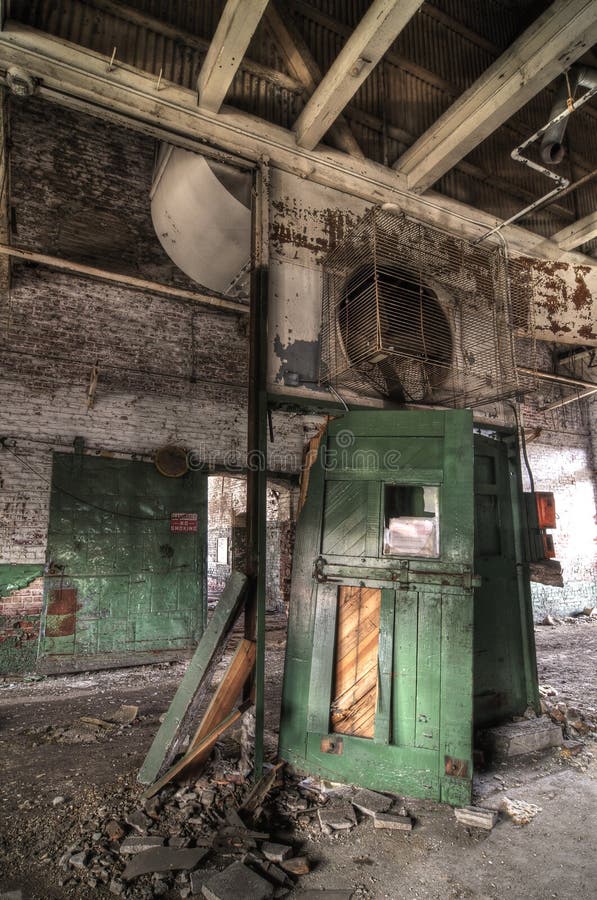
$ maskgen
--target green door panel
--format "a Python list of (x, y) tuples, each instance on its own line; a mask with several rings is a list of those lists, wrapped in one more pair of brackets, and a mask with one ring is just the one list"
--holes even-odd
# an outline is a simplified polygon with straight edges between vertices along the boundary
[(531, 607), (530, 586), (525, 564), (517, 550), (517, 537), (521, 539), (522, 527), (519, 511), (521, 490), (518, 455), (511, 438), (497, 434), (494, 438), (475, 435), (475, 521), (476, 571), (482, 580), (475, 592), (474, 671), (474, 718), (476, 727), (496, 724), (515, 715), (520, 715), (530, 706), (537, 708), (537, 681), (533, 631), (530, 613)]
[[(299, 520), (295, 548), (279, 752), (300, 770), (377, 789), (464, 804), (470, 801), (472, 773), (472, 604), (473, 546), (473, 432), (471, 411), (352, 412), (330, 423), (311, 473), (307, 498)], [(345, 584), (381, 589), (380, 630), (377, 651), (377, 694), (373, 738), (330, 733), (330, 701), (335, 663), (335, 628), (339, 586)], [(403, 544), (413, 548), (411, 556), (384, 555), (384, 528), (402, 528), (404, 534), (428, 533), (425, 516), (435, 517), (441, 551), (417, 557), (417, 542)], [(433, 486), (436, 506), (428, 508), (421, 486)], [(391, 489), (398, 499), (388, 506), (383, 499)], [(408, 502), (407, 512), (386, 512)]]
[(330, 481), (326, 483), (325, 493), (322, 553), (329, 555), (364, 556), (367, 550), (368, 494), (368, 483), (349, 481)]
[[(47, 555), (50, 574), (46, 577), (39, 666), (44, 670), (85, 668), (154, 658), (156, 654), (191, 649), (202, 633), (205, 614), (206, 475), (193, 471), (179, 479), (163, 478), (151, 464), (136, 461), (108, 459), (74, 454), (54, 454)], [(170, 529), (171, 512), (197, 513), (197, 532), (172, 533)]]

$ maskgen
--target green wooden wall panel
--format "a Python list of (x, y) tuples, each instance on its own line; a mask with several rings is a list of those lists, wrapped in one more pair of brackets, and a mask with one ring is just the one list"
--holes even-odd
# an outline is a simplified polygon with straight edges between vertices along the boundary
[[(195, 644), (203, 629), (205, 596), (205, 562), (207, 519), (206, 476), (192, 471), (180, 479), (165, 478), (149, 463), (67, 454), (54, 454), (47, 555), (58, 575), (46, 578), (40, 654), (44, 659), (56, 655), (82, 657), (80, 665), (84, 667), (86, 657), (100, 657), (137, 651), (189, 648)], [(198, 520), (198, 532), (182, 534), (170, 532), (170, 512), (195, 512)], [(65, 597), (76, 596), (76, 614), (70, 619), (60, 618)]]
[(440, 691), (442, 662), (441, 655), (442, 596), (438, 595), (421, 593), (419, 597), (418, 612), (418, 630), (416, 683), (415, 746), (437, 750), (439, 746), (440, 719)]
[(395, 591), (386, 589), (382, 590), (379, 633), (378, 666), (378, 692), (374, 739), (376, 743), (389, 744), (391, 739), (394, 660), (394, 630), (395, 608)]
[(304, 760), (306, 756), (307, 730), (307, 715), (317, 590), (317, 583), (313, 577), (314, 560), (320, 555), (321, 546), (326, 440), (324, 435), (315, 463), (311, 467), (309, 478), (309, 488), (305, 503), (298, 519), (294, 551), (293, 570), (288, 627), (289, 639), (285, 661), (279, 740), (280, 753), (285, 759), (295, 752)]
[(328, 437), (334, 441), (339, 432), (357, 436), (378, 436), (387, 437), (393, 434), (400, 438), (421, 436), (442, 437), (444, 433), (445, 421), (445, 412), (441, 410), (407, 411), (371, 411), (352, 411), (349, 416), (337, 417), (329, 423), (327, 431)]
[(357, 556), (364, 556), (366, 549), (367, 523), (367, 484), (351, 481), (327, 481), (325, 488), (322, 554), (335, 554)]
[(338, 599), (338, 589), (336, 585), (318, 585), (313, 640), (313, 647), (308, 698), (307, 728), (309, 732), (325, 733), (329, 730), (331, 693), (333, 677)]
[[(440, 712), (440, 744), (439, 763), (441, 775), (441, 799), (450, 803), (470, 802), (473, 765), (472, 758), (472, 716), (473, 702), (472, 679), (473, 673), (472, 650), (473, 625), (472, 594), (463, 592), (462, 596), (444, 595), (443, 600), (441, 641), (442, 666), (441, 671)], [(463, 772), (462, 776), (447, 774), (451, 766)]]
[(476, 435), (475, 440), (475, 567), (483, 582), (475, 591), (474, 606), (474, 715), (476, 727), (499, 723), (512, 716), (522, 714), (528, 706), (536, 704), (537, 682), (532, 625), (523, 625), (530, 612), (528, 572), (523, 580), (519, 578), (516, 541), (522, 539), (522, 525), (518, 513), (520, 493), (520, 474), (516, 450), (511, 451), (512, 441), (508, 436), (492, 438)]
[(415, 747), (415, 731), (417, 676), (418, 610), (418, 593), (414, 591), (397, 591), (394, 623), (394, 680), (392, 692), (393, 727), (392, 732), (392, 743), (402, 747)]
[(393, 747), (383, 747), (371, 740), (342, 735), (343, 751), (341, 757), (321, 751), (319, 735), (309, 735), (306, 752), (306, 760), (294, 757), (293, 763), (304, 770), (306, 762), (309, 771), (331, 780), (350, 784), (365, 785), (375, 790), (391, 792), (413, 797), (439, 798), (440, 786), (437, 770), (437, 753), (419, 748), (414, 749)]

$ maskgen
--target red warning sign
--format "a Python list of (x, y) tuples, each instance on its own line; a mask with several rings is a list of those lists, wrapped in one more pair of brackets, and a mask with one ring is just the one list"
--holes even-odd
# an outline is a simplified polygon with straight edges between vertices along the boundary
[(170, 529), (171, 533), (196, 533), (198, 529), (198, 513), (171, 513), (170, 518)]

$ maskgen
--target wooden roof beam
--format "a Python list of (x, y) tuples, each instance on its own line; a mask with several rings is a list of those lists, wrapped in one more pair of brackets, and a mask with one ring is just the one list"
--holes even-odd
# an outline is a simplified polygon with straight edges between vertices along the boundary
[(597, 14), (594, 0), (556, 0), (495, 62), (394, 164), (395, 169), (406, 176), (409, 189), (421, 192), (429, 187), (583, 54), (597, 41)]
[(422, 4), (423, 0), (374, 0), (357, 27), (351, 35), (298, 118), (294, 128), (299, 146), (312, 150), (334, 123), (342, 111)]
[(561, 230), (551, 237), (551, 241), (555, 242), (561, 250), (566, 251), (572, 250), (597, 237), (597, 210)]
[(227, 0), (199, 75), (197, 84), (200, 107), (218, 113), (267, 5), (268, 0)]
[[(290, 15), (286, 12), (285, 16), (281, 15), (275, 3), (271, 0), (265, 14), (265, 21), (280, 50), (283, 54), (289, 71), (296, 80), (300, 81), (309, 97), (313, 94), (322, 79), (322, 72)], [(330, 129), (330, 138), (337, 148), (356, 157), (364, 158), (364, 154), (352, 132), (348, 122), (340, 115)]]
[[(327, 147), (309, 151), (298, 147), (293, 132), (227, 106), (225, 115), (214, 114), (197, 106), (195, 91), (165, 81), (157, 92), (155, 76), (124, 64), (109, 68), (109, 56), (86, 49), (13, 21), (8, 21), (0, 36), (0, 68), (5, 69), (12, 65), (23, 66), (37, 81), (36, 94), (41, 98), (177, 145), (218, 158), (225, 147), (224, 160), (231, 155), (248, 163), (259, 161), (266, 154), (275, 168), (324, 186), (358, 197), (368, 203), (395, 203), (407, 214), (472, 241), (495, 225), (495, 216), (443, 195), (433, 193), (420, 197), (407, 190), (404, 176), (369, 159), (361, 160)], [(504, 231), (513, 252), (556, 258), (559, 251), (556, 244), (517, 225), (510, 225)], [(569, 258), (570, 262), (593, 265), (595, 260), (574, 251)]]

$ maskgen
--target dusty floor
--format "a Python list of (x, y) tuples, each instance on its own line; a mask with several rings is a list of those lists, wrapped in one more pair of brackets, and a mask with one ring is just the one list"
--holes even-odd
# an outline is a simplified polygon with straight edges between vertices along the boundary
[[(24, 899), (112, 896), (103, 885), (92, 889), (72, 882), (60, 885), (65, 876), (58, 863), (64, 851), (80, 842), (82, 831), (92, 832), (102, 812), (128, 808), (140, 791), (134, 777), (184, 670), (184, 663), (46, 679), (38, 682), (3, 683), (0, 690), (0, 892), (21, 888)], [(526, 898), (536, 900), (597, 897), (597, 744), (589, 742), (582, 756), (565, 760), (558, 749), (479, 776), (476, 790), (484, 804), (497, 806), (503, 796), (522, 799), (542, 809), (528, 826), (518, 827), (503, 817), (491, 833), (473, 832), (456, 823), (451, 809), (420, 800), (406, 804), (417, 823), (411, 835), (375, 831), (370, 820), (363, 820), (354, 831), (328, 836), (309, 830), (294, 838), (315, 864), (311, 874), (300, 879), (300, 889), (351, 889), (356, 897), (393, 898)], [(537, 627), (540, 682), (551, 686), (562, 699), (594, 717), (597, 704), (597, 623)], [(283, 633), (269, 634), (268, 691), (270, 706), (268, 751), (275, 753), (275, 726), (283, 660)], [(105, 731), (82, 726), (80, 716), (105, 717), (124, 703), (139, 705), (139, 719), (131, 726)], [(180, 897), (175, 889), (167, 897)]]

